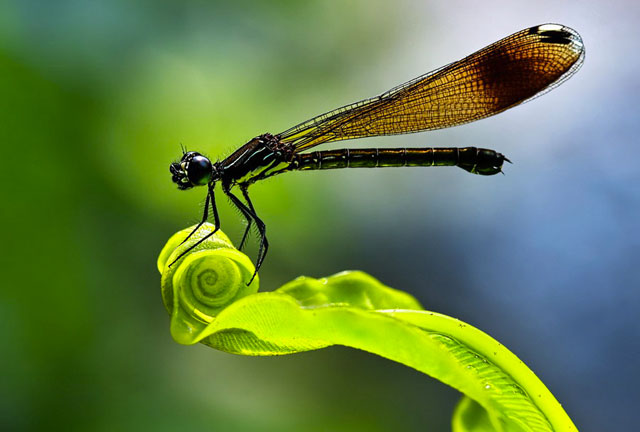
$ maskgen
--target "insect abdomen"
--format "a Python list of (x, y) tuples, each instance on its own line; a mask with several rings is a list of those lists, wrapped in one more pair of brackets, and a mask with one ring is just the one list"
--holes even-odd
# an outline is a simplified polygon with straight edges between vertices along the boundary
[(501, 172), (501, 168), (506, 158), (501, 154), (492, 150), (472, 147), (464, 148), (410, 148), (388, 149), (345, 149), (314, 152), (296, 155), (289, 168), (299, 170), (316, 170), (346, 168), (365, 168), (415, 166), (457, 166), (471, 173), (485, 175), (491, 175)]

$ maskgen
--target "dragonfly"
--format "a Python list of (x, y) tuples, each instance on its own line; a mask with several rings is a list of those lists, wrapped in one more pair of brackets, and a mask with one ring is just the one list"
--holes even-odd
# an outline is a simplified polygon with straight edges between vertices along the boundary
[[(239, 246), (241, 251), (254, 222), (260, 237), (254, 274), (248, 284), (253, 281), (265, 258), (269, 247), (265, 224), (258, 214), (247, 191), (252, 184), (282, 173), (296, 171), (356, 168), (456, 166), (470, 173), (487, 176), (502, 172), (503, 162), (511, 162), (502, 154), (490, 149), (472, 147), (456, 148), (392, 148), (344, 149), (304, 152), (322, 144), (344, 140), (378, 136), (404, 134), (451, 127), (488, 117), (535, 98), (555, 88), (574, 74), (581, 66), (585, 53), (582, 39), (575, 30), (560, 24), (543, 24), (516, 32), (462, 59), (420, 76), (379, 95), (322, 114), (277, 134), (264, 133), (252, 139), (225, 158), (214, 162), (202, 153), (184, 150), (181, 160), (170, 164), (171, 179), (181, 191), (204, 185), (207, 191), (202, 219), (184, 241), (190, 238), (213, 215), (214, 229), (178, 256), (174, 263), (220, 229), (220, 220), (214, 196), (215, 185), (219, 182), (223, 192), (246, 219), (247, 225)], [(238, 189), (244, 200), (236, 194)]]

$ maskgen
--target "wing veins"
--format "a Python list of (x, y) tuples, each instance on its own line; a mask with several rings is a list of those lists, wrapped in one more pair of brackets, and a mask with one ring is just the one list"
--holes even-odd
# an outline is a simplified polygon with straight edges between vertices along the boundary
[(401, 84), (376, 97), (370, 98), (335, 109), (292, 127), (278, 135), (283, 143), (290, 143), (299, 152), (320, 144), (333, 141), (373, 136), (410, 133), (453, 126), (473, 121), (496, 114), (519, 104), (535, 98), (558, 86), (578, 70), (584, 57), (584, 50), (579, 35), (573, 30), (560, 26), (555, 26), (558, 37), (564, 38), (560, 43), (548, 37), (548, 30), (540, 32), (543, 25), (515, 33), (464, 58)]

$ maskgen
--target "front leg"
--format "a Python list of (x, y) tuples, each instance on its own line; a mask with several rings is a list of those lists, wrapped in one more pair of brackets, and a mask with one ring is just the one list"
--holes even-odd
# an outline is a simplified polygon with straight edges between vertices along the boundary
[(168, 265), (170, 267), (181, 258), (214, 234), (220, 229), (220, 219), (215, 201), (213, 184), (208, 184), (208, 195), (205, 204), (205, 208), (202, 220), (181, 244), (187, 241), (201, 226), (207, 219), (209, 204), (211, 207), (214, 218), (214, 230), (209, 233), (180, 254)]
[(187, 241), (207, 220), (208, 218), (209, 206), (211, 194), (208, 192), (206, 197), (203, 215), (201, 220), (197, 225), (190, 233), (180, 244), (181, 245)]

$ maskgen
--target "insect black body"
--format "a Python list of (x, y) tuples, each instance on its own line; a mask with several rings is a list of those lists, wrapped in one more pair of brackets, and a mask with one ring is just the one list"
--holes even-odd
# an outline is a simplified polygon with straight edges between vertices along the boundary
[[(584, 57), (582, 41), (576, 32), (562, 25), (546, 24), (519, 31), (463, 59), (401, 85), (377, 97), (358, 102), (321, 115), (276, 135), (264, 134), (254, 138), (223, 160), (214, 163), (198, 152), (185, 152), (180, 162), (171, 163), (172, 179), (181, 190), (206, 185), (208, 190), (202, 220), (187, 239), (208, 219), (210, 209), (213, 214), (216, 232), (220, 226), (214, 195), (215, 184), (220, 182), (223, 192), (249, 221), (239, 247), (243, 247), (253, 222), (261, 237), (254, 276), (262, 264), (268, 249), (265, 224), (258, 216), (247, 191), (251, 184), (281, 173), (297, 170), (323, 170), (327, 169), (416, 166), (457, 166), (473, 174), (492, 175), (500, 172), (506, 157), (492, 150), (473, 147), (447, 148), (343, 149), (302, 153), (308, 149), (327, 142), (365, 137), (416, 132), (454, 126), (493, 115), (533, 98), (555, 87), (577, 71)], [(206, 237), (179, 256), (176, 260), (203, 241)], [(233, 192), (238, 188), (244, 201)]]

